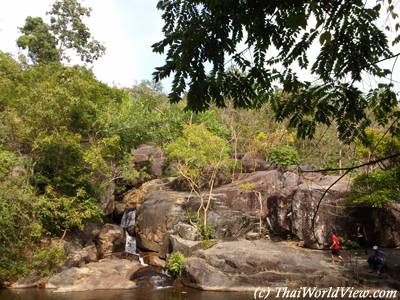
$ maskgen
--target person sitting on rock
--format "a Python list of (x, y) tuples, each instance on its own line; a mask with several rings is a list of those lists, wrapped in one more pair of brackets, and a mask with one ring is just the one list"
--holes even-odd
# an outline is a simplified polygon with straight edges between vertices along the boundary
[(335, 230), (333, 230), (331, 240), (332, 238), (332, 245), (330, 246), (331, 252), (332, 265), (336, 263), (336, 261), (344, 262), (344, 260), (341, 256), (340, 254), (340, 250), (341, 246), (337, 236)]
[(379, 249), (379, 247), (375, 245), (373, 248), (374, 252), (375, 251), (374, 255), (368, 258), (368, 262), (369, 266), (372, 270), (372, 271), (376, 271), (379, 275), (381, 273), (385, 263), (385, 253), (383, 250)]

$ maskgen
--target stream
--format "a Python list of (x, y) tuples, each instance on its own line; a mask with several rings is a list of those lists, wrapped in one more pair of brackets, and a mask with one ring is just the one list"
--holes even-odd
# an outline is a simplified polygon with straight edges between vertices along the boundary
[(218, 292), (201, 291), (188, 288), (168, 288), (155, 290), (138, 288), (139, 289), (123, 290), (102, 290), (81, 292), (63, 293), (54, 293), (48, 290), (40, 289), (5, 290), (0, 290), (0, 300), (82, 300), (166, 300), (223, 300), (227, 299), (232, 300), (248, 300), (253, 299), (252, 293)]

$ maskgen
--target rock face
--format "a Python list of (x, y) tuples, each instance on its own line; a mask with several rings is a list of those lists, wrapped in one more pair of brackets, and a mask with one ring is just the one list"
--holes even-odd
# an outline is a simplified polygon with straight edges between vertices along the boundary
[(136, 149), (132, 150), (132, 154), (134, 158), (134, 166), (139, 169), (146, 167), (150, 175), (154, 177), (159, 177), (162, 175), (165, 162), (165, 158), (164, 154), (160, 148), (156, 146), (148, 145), (141, 145)]
[(131, 261), (123, 259), (111, 259), (107, 258), (95, 263), (91, 263), (79, 268), (75, 267), (68, 269), (49, 278), (45, 286), (46, 288), (53, 289), (57, 292), (63, 292), (82, 291), (104, 289), (128, 289), (135, 288), (136, 284), (128, 279), (132, 274), (140, 268), (140, 264), (135, 261)]
[(287, 244), (265, 241), (249, 241), (244, 240), (238, 241), (221, 243), (209, 249), (196, 251), (194, 256), (189, 258), (185, 267), (184, 284), (206, 290), (229, 290), (240, 291), (253, 290), (257, 287), (266, 285), (271, 287), (284, 285), (289, 287), (310, 286), (326, 287), (331, 286), (350, 286), (350, 281), (340, 273), (341, 268), (332, 265), (329, 261), (329, 256), (319, 252), (296, 248)]
[[(350, 184), (347, 179), (343, 179), (330, 190), (325, 197), (318, 212), (315, 225), (315, 236), (311, 229), (312, 219), (318, 202), (322, 194), (338, 177), (332, 176), (318, 176), (300, 177), (293, 172), (276, 170), (261, 171), (243, 175), (235, 182), (216, 189), (215, 193), (217, 198), (231, 210), (239, 211), (253, 218), (257, 221), (261, 212), (262, 224), (268, 232), (284, 236), (293, 235), (304, 241), (305, 247), (318, 248), (328, 248), (330, 243), (330, 233), (333, 226), (340, 231), (346, 231), (351, 218), (348, 211), (343, 206), (343, 201)], [(253, 187), (249, 190), (243, 187), (249, 184)], [(259, 197), (261, 198), (262, 210), (260, 211)]]
[(169, 235), (171, 246), (173, 252), (178, 252), (178, 251), (185, 255), (186, 257), (190, 256), (197, 250), (201, 249), (203, 244), (202, 245), (202, 241), (195, 241), (187, 240), (175, 235)]
[(70, 254), (69, 254), (67, 259), (64, 264), (64, 267), (68, 268), (75, 267), (80, 267), (88, 263), (97, 261), (98, 259), (98, 255), (96, 246), (93, 244), (91, 245), (83, 248), (76, 251), (74, 251)]
[[(241, 175), (235, 182), (215, 188), (212, 197), (211, 207), (208, 213), (208, 221), (214, 228), (216, 238), (226, 240), (235, 240), (245, 236), (248, 232), (259, 231), (259, 221), (260, 215), (262, 220), (262, 232), (282, 236), (293, 235), (304, 242), (305, 247), (318, 248), (328, 248), (330, 243), (330, 234), (333, 227), (339, 230), (347, 231), (350, 223), (354, 222), (349, 213), (342, 205), (350, 183), (347, 179), (343, 179), (328, 192), (321, 205), (315, 223), (315, 236), (311, 229), (312, 219), (318, 202), (323, 192), (338, 178), (334, 176), (313, 175), (300, 177), (292, 172), (275, 169), (267, 171), (260, 171)], [(164, 254), (168, 246), (168, 234), (175, 233), (188, 240), (194, 239), (192, 235), (186, 237), (182, 226), (174, 226), (185, 219), (185, 215), (190, 211), (196, 212), (200, 204), (200, 199), (186, 192), (179, 192), (171, 190), (171, 182), (156, 180), (146, 184), (151, 185), (143, 195), (143, 202), (137, 213), (137, 222), (136, 231), (138, 235), (139, 247)]]
[(108, 186), (106, 186), (100, 198), (100, 200), (101, 206), (105, 215), (109, 215), (110, 214), (114, 211), (115, 205), (115, 185), (112, 181), (112, 183), (109, 183)]
[(122, 228), (120, 226), (113, 224), (105, 224), (100, 231), (98, 239), (98, 249), (99, 257), (102, 258), (106, 257), (112, 254), (124, 251), (125, 243), (125, 239)]
[(248, 154), (245, 154), (240, 160), (242, 167), (243, 172), (248, 173), (254, 172), (257, 171), (264, 171), (272, 168), (271, 167), (268, 163), (267, 163), (265, 159), (259, 158), (255, 158)]
[(379, 245), (382, 247), (400, 247), (400, 203), (390, 203), (381, 208), (359, 208), (353, 211), (354, 218), (360, 223), (364, 225), (366, 230), (368, 241), (370, 245), (374, 244)]
[(167, 186), (170, 181), (152, 180), (152, 184), (144, 198), (143, 203), (137, 211), (136, 231), (138, 240), (138, 246), (143, 249), (157, 252), (164, 256), (168, 238), (167, 233), (178, 223), (183, 220), (185, 216), (185, 212), (182, 207), (189, 195), (188, 193), (170, 191)]

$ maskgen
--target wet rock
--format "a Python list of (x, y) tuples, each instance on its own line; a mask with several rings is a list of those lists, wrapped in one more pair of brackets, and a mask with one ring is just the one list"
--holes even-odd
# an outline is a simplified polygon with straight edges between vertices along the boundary
[(125, 245), (125, 237), (123, 233), (123, 229), (119, 226), (114, 224), (105, 224), (100, 231), (98, 238), (98, 248), (99, 258), (103, 258), (113, 254), (123, 252)]
[(164, 268), (166, 267), (166, 262), (165, 260), (160, 258), (157, 254), (153, 253), (151, 254), (147, 254), (144, 258), (145, 263), (149, 264), (149, 265), (157, 267)]
[(17, 289), (32, 288), (41, 286), (45, 280), (44, 278), (38, 275), (32, 275), (21, 279), (14, 283), (9, 287), (12, 289)]
[(142, 268), (137, 271), (130, 276), (130, 280), (136, 283), (138, 287), (142, 288), (153, 289), (168, 287), (174, 286), (174, 280), (159, 268), (151, 266), (146, 267)]

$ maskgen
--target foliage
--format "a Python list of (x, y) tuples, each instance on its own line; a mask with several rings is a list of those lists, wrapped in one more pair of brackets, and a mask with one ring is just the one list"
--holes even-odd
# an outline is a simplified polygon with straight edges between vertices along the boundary
[(355, 178), (350, 192), (347, 197), (347, 203), (350, 205), (354, 205), (376, 207), (382, 207), (387, 203), (398, 201), (400, 192), (400, 169), (398, 168), (387, 170), (376, 170), (359, 175)]
[(53, 5), (51, 11), (47, 13), (50, 15), (50, 25), (45, 23), (41, 17), (27, 17), (24, 25), (20, 30), (22, 34), (17, 40), (17, 44), (20, 48), (28, 50), (28, 55), (33, 63), (43, 63), (60, 62), (64, 60), (70, 61), (66, 50), (74, 50), (81, 60), (85, 62), (90, 63), (97, 59), (104, 54), (105, 48), (97, 41), (92, 38), (89, 30), (83, 21), (83, 17), (89, 17), (91, 9), (82, 6), (78, 0), (57, 0)]
[[(398, 18), (391, 0), (385, 1), (373, 1), (366, 4), (362, 1), (306, 1), (296, 2), (246, 1), (226, 2), (222, 1), (160, 0), (157, 7), (162, 11), (164, 39), (152, 46), (155, 53), (166, 53), (165, 64), (157, 68), (153, 75), (157, 81), (173, 74), (172, 91), (169, 95), (171, 102), (177, 102), (186, 94), (188, 107), (196, 111), (204, 110), (213, 104), (223, 108), (230, 100), (235, 107), (257, 107), (268, 100), (274, 104), (277, 120), (289, 119), (289, 126), (297, 128), (298, 137), (312, 137), (318, 124), (332, 125), (335, 120), (340, 139), (348, 141), (360, 135), (371, 119), (367, 114), (368, 108), (384, 124), (395, 114), (397, 103), (392, 84), (379, 84), (391, 71), (381, 67), (378, 62), (399, 56), (392, 53), (387, 33), (391, 30), (390, 26), (382, 27), (379, 20), (381, 11), (385, 11), (389, 19)], [(378, 78), (379, 87), (372, 90), (365, 98), (357, 84), (362, 80), (362, 74), (369, 74)], [(320, 81), (312, 83), (299, 78), (294, 69), (299, 67), (311, 73)], [(284, 97), (270, 97), (276, 85), (281, 86)], [(312, 62), (309, 56), (309, 50), (319, 45), (317, 56)], [(240, 52), (238, 46), (244, 43), (246, 48)], [(396, 44), (400, 41), (398, 36), (392, 41)], [(385, 97), (374, 97), (378, 94)], [(395, 30), (400, 28), (397, 23)]]
[(299, 158), (298, 153), (295, 148), (288, 146), (282, 145), (272, 148), (267, 154), (267, 158), (268, 162), (275, 164), (279, 166), (283, 166), (285, 167), (291, 165), (297, 165), (299, 162)]
[(205, 239), (207, 240), (203, 240), (202, 243), (202, 247), (205, 251), (206, 250), (212, 247), (215, 243), (213, 240)]
[(0, 254), (0, 287), (3, 281), (14, 279), (29, 273), (28, 265), (25, 257), (25, 253), (29, 245), (38, 238), (37, 231), (38, 224), (35, 219), (33, 211), (33, 205), (35, 201), (34, 190), (29, 184), (28, 179), (28, 175), (29, 161), (16, 155), (12, 152), (0, 148)]
[(254, 183), (248, 182), (244, 182), (246, 183), (243, 183), (238, 187), (242, 190), (255, 190), (256, 187)]
[(166, 266), (173, 276), (177, 277), (181, 276), (185, 266), (186, 262), (186, 257), (180, 252), (178, 251), (173, 253), (168, 257)]
[(23, 34), (18, 38), (17, 43), (18, 47), (28, 50), (28, 55), (33, 63), (39, 63), (46, 62), (46, 63), (59, 61), (59, 52), (56, 45), (56, 41), (54, 36), (50, 32), (50, 26), (43, 21), (41, 17), (30, 17), (30, 16), (26, 18), (24, 26), (19, 31)]
[[(357, 141), (356, 146), (356, 152), (357, 156), (363, 160), (367, 160), (385, 157), (400, 152), (400, 138), (397, 136), (392, 136), (389, 134), (385, 134), (382, 130), (375, 128), (367, 128), (364, 135), (361, 139)], [(397, 160), (392, 160), (387, 167), (389, 167), (390, 163), (395, 164)], [(389, 162), (383, 162), (383, 164), (387, 164)]]
[(54, 234), (61, 234), (64, 230), (79, 229), (83, 229), (84, 224), (89, 221), (97, 220), (101, 220), (102, 213), (95, 199), (91, 198), (83, 189), (78, 189), (75, 196), (68, 197), (66, 196), (57, 194), (51, 187), (48, 187), (45, 194), (39, 197), (34, 207), (35, 214), (46, 232)]
[(199, 236), (201, 236), (203, 240), (211, 240), (215, 238), (215, 231), (213, 226), (209, 221), (204, 227), (204, 222), (201, 221), (201, 222), (196, 225)]
[(63, 262), (65, 258), (64, 248), (56, 246), (50, 248), (39, 249), (34, 255), (32, 263), (33, 268), (42, 276), (47, 276), (58, 269)]
[(205, 182), (209, 182), (212, 171), (216, 171), (225, 172), (229, 170), (232, 164), (232, 161), (230, 157), (230, 147), (227, 141), (211, 132), (202, 124), (193, 124), (191, 125), (186, 125), (183, 130), (182, 136), (177, 139), (171, 144), (167, 145), (166, 150), (169, 157), (178, 161), (180, 175), (183, 179), (193, 183), (196, 187), (200, 187)]

